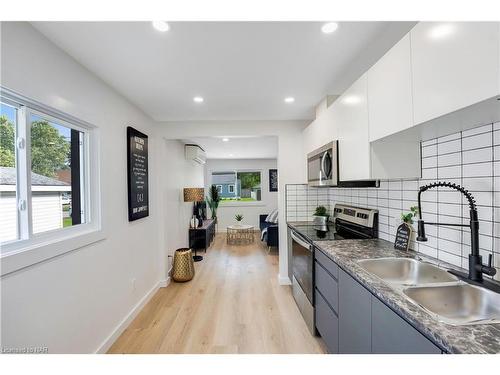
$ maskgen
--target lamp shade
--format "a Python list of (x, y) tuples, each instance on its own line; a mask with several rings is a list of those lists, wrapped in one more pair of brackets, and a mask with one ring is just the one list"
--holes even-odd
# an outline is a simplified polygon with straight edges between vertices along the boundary
[(183, 189), (184, 197), (184, 202), (199, 202), (204, 201), (204, 188), (185, 188)]

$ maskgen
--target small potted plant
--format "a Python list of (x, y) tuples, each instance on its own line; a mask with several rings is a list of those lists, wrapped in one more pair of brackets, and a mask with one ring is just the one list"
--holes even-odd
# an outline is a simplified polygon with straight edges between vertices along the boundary
[(317, 206), (313, 215), (314, 217), (313, 223), (317, 225), (326, 225), (328, 222), (329, 216), (328, 209), (324, 206)]
[[(414, 206), (410, 207), (410, 212), (405, 212), (407, 213), (402, 212), (401, 215), (401, 220), (402, 222), (398, 229), (398, 233), (399, 232), (401, 227), (406, 227), (408, 232), (410, 233), (409, 238), (410, 240), (414, 240), (415, 232), (412, 225), (414, 223), (413, 219), (418, 215), (418, 208), (417, 206)], [(408, 241), (408, 247), (409, 245), (409, 241)]]
[(416, 206), (412, 206), (414, 207), (410, 207), (410, 212), (406, 213), (401, 213), (401, 219), (403, 223), (405, 223), (411, 227), (411, 224), (413, 224), (413, 218), (417, 216), (418, 214), (418, 207)]
[(235, 220), (236, 220), (238, 225), (241, 225), (241, 223), (244, 217), (242, 214), (236, 214), (235, 216)]
[(215, 221), (217, 224), (217, 211), (221, 198), (217, 189), (216, 185), (212, 185), (210, 189), (210, 196), (206, 196), (206, 201), (211, 211), (211, 216)]

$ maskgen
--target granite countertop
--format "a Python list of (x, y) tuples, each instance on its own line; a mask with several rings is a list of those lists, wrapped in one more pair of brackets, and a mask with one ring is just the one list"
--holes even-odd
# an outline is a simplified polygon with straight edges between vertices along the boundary
[[(424, 335), (446, 352), (453, 353), (468, 353), (472, 354), (491, 353), (489, 354), (500, 353), (500, 324), (482, 324), (455, 326), (438, 321), (435, 317), (413, 303), (402, 294), (401, 289), (391, 286), (375, 276), (369, 273), (359, 266), (357, 262), (362, 259), (368, 259), (388, 257), (403, 257), (416, 258), (439, 266), (446, 269), (458, 268), (433, 258), (428, 257), (413, 251), (403, 251), (395, 250), (392, 243), (381, 239), (364, 240), (315, 241), (314, 245), (318, 248), (373, 294)], [(293, 227), (301, 224), (290, 221), (289, 226)]]

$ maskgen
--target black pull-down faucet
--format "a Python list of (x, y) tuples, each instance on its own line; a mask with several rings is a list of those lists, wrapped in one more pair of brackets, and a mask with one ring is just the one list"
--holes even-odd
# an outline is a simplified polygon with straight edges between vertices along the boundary
[[(489, 264), (485, 266), (482, 262), (482, 257), (479, 253), (479, 225), (476, 204), (472, 194), (459, 185), (447, 182), (436, 182), (420, 187), (418, 194), (418, 212), (419, 216), (418, 225), (418, 232), (417, 241), (427, 241), (425, 234), (425, 224), (451, 226), (470, 227), (471, 235), (471, 252), (469, 255), (469, 268), (467, 278), (475, 282), (483, 282), (483, 273), (493, 277), (496, 273), (496, 270), (493, 266), (493, 258), (491, 253), (489, 256)], [(432, 223), (424, 222), (422, 218), (421, 201), (421, 194), (429, 189), (437, 187), (447, 187), (461, 192), (468, 200), (470, 211), (470, 225), (460, 224)]]

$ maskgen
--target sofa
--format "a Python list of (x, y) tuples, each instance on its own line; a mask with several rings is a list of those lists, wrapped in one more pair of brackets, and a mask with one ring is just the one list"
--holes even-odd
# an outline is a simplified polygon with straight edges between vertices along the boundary
[(266, 222), (267, 214), (263, 214), (259, 216), (259, 225), (261, 232), (267, 227), (267, 231), (263, 237), (263, 241), (266, 242), (268, 247), (279, 247), (279, 235), (278, 224)]

